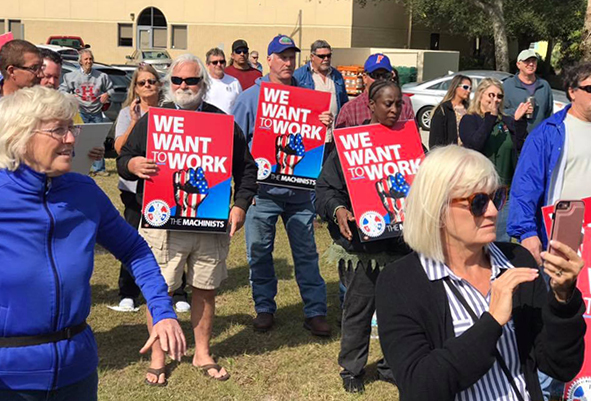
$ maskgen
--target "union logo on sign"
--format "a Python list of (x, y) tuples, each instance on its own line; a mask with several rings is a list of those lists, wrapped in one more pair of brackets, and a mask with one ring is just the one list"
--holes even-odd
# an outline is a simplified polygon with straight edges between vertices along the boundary
[(171, 215), (170, 208), (164, 201), (160, 200), (152, 200), (146, 207), (144, 213), (144, 217), (147, 223), (154, 227), (158, 227), (162, 226), (167, 223)]

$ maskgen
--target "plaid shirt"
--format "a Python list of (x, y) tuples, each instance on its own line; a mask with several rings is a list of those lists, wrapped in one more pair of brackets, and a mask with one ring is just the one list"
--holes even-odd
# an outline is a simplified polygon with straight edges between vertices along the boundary
[[(369, 108), (369, 100), (367, 92), (364, 92), (353, 100), (346, 103), (339, 112), (335, 128), (342, 128), (362, 125), (364, 121), (372, 119), (371, 112)], [(409, 96), (402, 95), (403, 105), (399, 121), (414, 120), (415, 116)]]

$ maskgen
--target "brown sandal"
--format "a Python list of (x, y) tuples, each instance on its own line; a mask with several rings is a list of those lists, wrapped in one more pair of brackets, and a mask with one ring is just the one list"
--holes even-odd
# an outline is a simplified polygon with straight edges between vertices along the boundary
[(199, 366), (195, 366), (199, 369), (209, 378), (220, 381), (225, 381), (229, 379), (230, 378), (230, 374), (228, 372), (224, 375), (220, 377), (216, 377), (211, 375), (208, 371), (211, 369), (214, 369), (219, 373), (222, 368), (221, 366), (215, 363), (214, 364), (210, 364)]
[[(155, 382), (150, 382), (146, 377), (145, 379), (145, 383), (150, 386), (155, 387), (163, 387), (167, 386), (168, 383), (166, 375), (166, 367), (161, 367), (163, 368), (149, 368), (147, 369), (147, 373), (152, 374), (157, 377), (157, 381)], [(160, 383), (158, 378), (163, 374), (165, 375), (164, 382)]]

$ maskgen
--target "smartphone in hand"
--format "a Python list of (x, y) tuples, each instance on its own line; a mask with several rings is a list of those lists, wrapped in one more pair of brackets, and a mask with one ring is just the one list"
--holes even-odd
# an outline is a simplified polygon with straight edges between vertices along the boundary
[(140, 115), (141, 116), (140, 99), (139, 97), (136, 97), (136, 104), (134, 108), (134, 112), (138, 115), (138, 119)]
[[(579, 200), (558, 200), (555, 204), (554, 209), (550, 239), (558, 241), (568, 246), (577, 252), (581, 244), (582, 238), (582, 233), (585, 211), (585, 205), (583, 201)], [(549, 245), (549, 252), (552, 254), (561, 254), (555, 250)]]

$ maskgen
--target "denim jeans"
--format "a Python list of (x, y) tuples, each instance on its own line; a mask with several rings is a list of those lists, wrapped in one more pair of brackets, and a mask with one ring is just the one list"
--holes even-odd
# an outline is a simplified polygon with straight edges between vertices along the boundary
[[(82, 119), (85, 124), (94, 123), (100, 123), (104, 122), (101, 112), (95, 114), (87, 113), (80, 111), (80, 115)], [(91, 172), (105, 171), (106, 167), (104, 158), (103, 160), (94, 161), (91, 167)]]
[(302, 203), (293, 203), (255, 196), (255, 203), (248, 209), (245, 225), (245, 232), (247, 251), (247, 256), (250, 267), (250, 279), (256, 313), (276, 313), (277, 306), (274, 299), (277, 293), (277, 278), (275, 272), (273, 260), (273, 253), (277, 219), (281, 216), (288, 236), (295, 267), (295, 276), (304, 305), (304, 313), (307, 318), (318, 316), (327, 316), (327, 305), (326, 284), (319, 271), (318, 258), (313, 228), (313, 222), (315, 214), (313, 204), (309, 201)]
[(31, 390), (0, 390), (0, 400), (5, 401), (90, 401), (97, 401), (98, 379), (96, 370), (86, 378), (73, 384), (54, 390), (49, 391)]
[(507, 223), (509, 211), (509, 201), (508, 199), (505, 205), (498, 213), (496, 227), (496, 241), (505, 242), (510, 242), (510, 237), (507, 232)]

